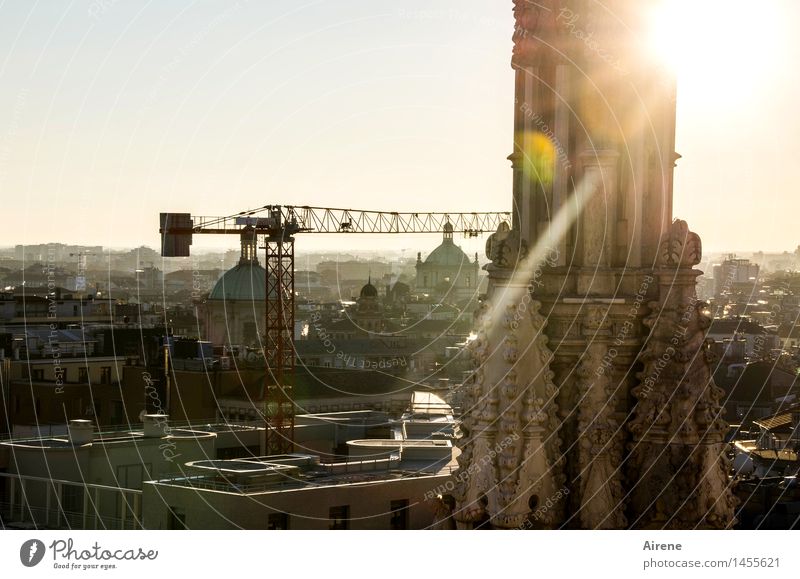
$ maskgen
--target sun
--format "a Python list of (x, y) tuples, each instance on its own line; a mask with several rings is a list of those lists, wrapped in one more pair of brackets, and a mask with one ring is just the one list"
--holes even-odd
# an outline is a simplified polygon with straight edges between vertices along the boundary
[(780, 40), (783, 24), (779, 0), (661, 0), (650, 14), (650, 44), (656, 58), (672, 69), (681, 85), (688, 84), (705, 91), (710, 90), (715, 97), (720, 93), (732, 98), (745, 94), (780, 58)]

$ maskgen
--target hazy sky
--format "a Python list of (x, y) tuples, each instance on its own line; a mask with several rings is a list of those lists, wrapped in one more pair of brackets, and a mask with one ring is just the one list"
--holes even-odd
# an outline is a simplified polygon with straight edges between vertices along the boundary
[[(23, 0), (0, 2), (0, 187), (4, 204), (0, 245), (57, 241), (117, 246), (156, 245), (159, 210), (218, 216), (269, 203), (403, 210), (503, 210), (510, 206), (513, 78), (509, 63), (513, 22), (510, 0), (379, 0), (151, 1), (38, 2)], [(800, 1), (766, 0), (731, 7), (729, 15), (705, 14), (676, 39), (683, 49), (708, 46), (680, 75), (677, 149), (683, 156), (676, 172), (675, 212), (703, 237), (706, 249), (793, 249), (800, 241), (795, 228), (800, 204), (795, 180), (800, 162), (800, 84), (796, 74), (800, 45), (782, 26), (800, 21)], [(303, 250), (331, 247), (331, 238), (308, 235), (301, 240)], [(385, 241), (363, 236), (336, 241), (347, 246), (377, 247)], [(759, 60), (739, 63), (742, 45)], [(687, 20), (695, 13), (689, 7), (718, 0), (684, 2)], [(405, 239), (392, 241), (398, 249), (421, 243)]]

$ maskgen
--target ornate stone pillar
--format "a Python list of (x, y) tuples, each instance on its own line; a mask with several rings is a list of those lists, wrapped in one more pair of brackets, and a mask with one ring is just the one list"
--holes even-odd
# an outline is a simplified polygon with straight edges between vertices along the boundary
[(609, 343), (612, 337), (612, 321), (608, 306), (592, 305), (587, 307), (582, 332), (588, 344), (576, 371), (578, 378), (576, 382), (578, 394), (577, 441), (579, 492), (577, 496), (579, 502), (578, 511), (581, 529), (620, 529), (627, 525), (624, 513), (624, 495), (620, 465), (623, 453), (623, 442), (620, 422), (615, 418), (618, 390), (604, 364), (611, 358)]
[(652, 313), (644, 320), (651, 331), (640, 357), (645, 369), (638, 375), (640, 383), (632, 392), (637, 401), (628, 427), (632, 435), (628, 465), (630, 477), (630, 524), (636, 528), (713, 529), (726, 528), (733, 524), (736, 500), (732, 494), (728, 478), (729, 466), (724, 452), (726, 425), (722, 418), (721, 396), (725, 393), (714, 384), (711, 368), (711, 355), (705, 337), (710, 320), (702, 311), (705, 305), (696, 298), (696, 279), (702, 272), (692, 268), (701, 261), (701, 241), (684, 222), (676, 219), (661, 246), (655, 275), (659, 285), (659, 300), (649, 304)]
[(478, 333), (470, 348), (475, 369), (462, 425), (460, 469), (454, 474), (456, 507), (454, 517), (463, 528), (487, 523), (495, 528), (556, 527), (560, 520), (560, 508), (553, 499), (564, 486), (560, 467), (556, 391), (549, 366), (551, 356), (543, 330), (545, 321), (538, 311), (540, 305), (532, 299), (529, 284), (530, 275), (518, 275), (517, 268), (525, 267), (525, 247), (518, 235), (503, 224), (487, 243), (487, 255), (493, 262), (486, 267), (489, 273), (489, 294), (478, 310)]

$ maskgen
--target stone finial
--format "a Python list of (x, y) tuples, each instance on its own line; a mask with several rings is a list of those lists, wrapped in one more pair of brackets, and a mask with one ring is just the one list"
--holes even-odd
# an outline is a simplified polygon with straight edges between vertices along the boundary
[(659, 265), (666, 268), (683, 267), (690, 267), (700, 264), (702, 257), (702, 246), (700, 237), (695, 233), (690, 231), (687, 223), (683, 220), (675, 219), (671, 225), (659, 249)]
[(527, 0), (514, 0), (514, 6), (515, 26), (513, 38), (514, 42), (512, 61), (516, 66), (529, 66), (542, 59), (559, 59), (563, 42), (563, 30), (559, 27), (558, 18), (562, 11), (561, 0), (541, 0), (534, 2)]
[(486, 245), (486, 257), (492, 261), (492, 265), (499, 268), (513, 268), (520, 260), (525, 258), (527, 254), (527, 245), (525, 240), (521, 239), (519, 232), (510, 228), (507, 222), (502, 222), (498, 227), (497, 231), (488, 238)]

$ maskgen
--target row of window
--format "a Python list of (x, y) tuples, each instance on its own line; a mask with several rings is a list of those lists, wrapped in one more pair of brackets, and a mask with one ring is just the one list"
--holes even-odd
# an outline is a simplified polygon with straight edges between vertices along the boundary
[[(389, 528), (392, 530), (404, 530), (408, 529), (408, 524), (409, 500), (404, 499), (400, 500), (395, 500), (390, 502), (390, 515)], [(350, 528), (350, 505), (333, 506), (329, 510), (329, 529), (334, 530), (346, 530)], [(290, 521), (289, 513), (272, 513), (268, 515), (267, 529), (289, 529)]]
[[(103, 401), (99, 400), (86, 404), (83, 398), (66, 400), (61, 405), (70, 419), (77, 418), (86, 418), (93, 417), (100, 418), (103, 414)], [(106, 403), (111, 414), (110, 419), (112, 423), (122, 424), (126, 420), (123, 401), (113, 400)], [(23, 399), (19, 396), (13, 396), (11, 405), (16, 416), (20, 415)], [(36, 396), (34, 399), (35, 416), (42, 417), (42, 402), (40, 397)], [(26, 396), (24, 400), (30, 400)]]
[[(69, 368), (63, 367), (55, 368), (54, 375), (54, 381), (62, 383), (68, 383), (73, 375)], [(110, 366), (100, 367), (100, 384), (112, 384), (112, 369)], [(85, 367), (77, 367), (77, 384), (85, 384), (90, 383), (89, 370)], [(32, 368), (30, 372), (29, 376), (32, 381), (37, 382), (41, 382), (45, 380), (45, 372), (43, 368)]]

